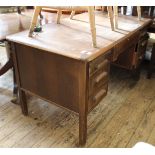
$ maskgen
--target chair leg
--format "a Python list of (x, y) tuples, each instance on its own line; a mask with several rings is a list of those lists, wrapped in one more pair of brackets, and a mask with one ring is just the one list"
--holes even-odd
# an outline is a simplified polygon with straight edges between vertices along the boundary
[(114, 16), (115, 28), (118, 28), (118, 6), (115, 6), (113, 7), (114, 11)]
[(105, 6), (102, 6), (102, 10), (104, 13), (105, 9)]
[(60, 19), (62, 14), (62, 10), (58, 10), (57, 15), (57, 24), (60, 24)]
[(89, 17), (90, 27), (92, 35), (93, 47), (96, 48), (97, 47), (96, 40), (96, 33), (95, 20), (94, 7), (93, 6), (89, 6), (88, 9)]
[(70, 19), (73, 19), (73, 17), (75, 14), (75, 10), (74, 10), (71, 12)]
[(139, 6), (137, 6), (137, 8), (138, 20), (141, 20), (141, 7)]
[(32, 21), (30, 27), (29, 33), (29, 37), (32, 37), (32, 35), (34, 31), (35, 25), (36, 27), (38, 17), (41, 11), (41, 7), (37, 6), (35, 9), (32, 19)]
[(112, 6), (108, 6), (107, 9), (108, 9), (108, 13), (110, 18), (111, 28), (113, 32), (114, 30), (114, 24), (113, 15)]

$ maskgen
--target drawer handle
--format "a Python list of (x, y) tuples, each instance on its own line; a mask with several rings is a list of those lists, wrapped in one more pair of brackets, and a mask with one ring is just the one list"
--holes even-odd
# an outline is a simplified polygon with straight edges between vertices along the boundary
[(99, 100), (102, 96), (106, 94), (106, 90), (104, 89), (102, 89), (95, 95), (94, 100), (95, 102)]
[(101, 73), (99, 76), (96, 77), (95, 82), (96, 83), (100, 82), (103, 78), (107, 76), (108, 73), (106, 72)]
[(109, 61), (107, 59), (105, 60), (96, 66), (95, 69), (99, 69), (103, 67), (108, 64)]

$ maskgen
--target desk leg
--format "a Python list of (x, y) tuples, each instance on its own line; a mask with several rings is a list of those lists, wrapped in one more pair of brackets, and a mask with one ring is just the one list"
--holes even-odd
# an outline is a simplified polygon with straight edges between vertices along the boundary
[(86, 143), (87, 135), (87, 89), (85, 88), (87, 88), (86, 84), (87, 78), (86, 70), (87, 72), (87, 67), (85, 63), (83, 63), (80, 65), (79, 82), (79, 145), (82, 146)]
[(18, 94), (18, 88), (15, 74), (15, 70), (13, 66), (13, 84), (14, 82), (13, 90), (13, 94), (16, 95)]
[(152, 53), (150, 63), (148, 69), (147, 78), (150, 79), (151, 78), (154, 67), (155, 59), (155, 44), (153, 44)]
[[(27, 101), (25, 92), (21, 89), (21, 84), (20, 77), (18, 69), (18, 65), (17, 60), (16, 52), (14, 43), (12, 43), (10, 44), (11, 48), (11, 53), (13, 54), (11, 54), (13, 59), (14, 65), (14, 72), (15, 70), (14, 79), (15, 83), (17, 79), (17, 82), (19, 95), (19, 98), (21, 106), (22, 112), (24, 115), (28, 115), (28, 112)], [(13, 90), (16, 92), (17, 90)]]
[(82, 146), (86, 143), (87, 135), (87, 115), (84, 109), (81, 108), (79, 112), (79, 145)]
[(20, 101), (22, 112), (26, 117), (28, 114), (28, 112), (27, 101), (25, 92), (23, 90), (19, 89), (19, 95)]

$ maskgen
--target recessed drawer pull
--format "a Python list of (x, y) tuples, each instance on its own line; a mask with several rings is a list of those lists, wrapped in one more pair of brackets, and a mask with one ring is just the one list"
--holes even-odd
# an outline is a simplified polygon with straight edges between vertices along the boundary
[(98, 76), (96, 77), (95, 82), (96, 83), (100, 82), (103, 78), (107, 76), (107, 72), (104, 72), (102, 73)]
[(106, 90), (104, 89), (102, 89), (95, 95), (94, 100), (95, 102), (99, 100), (102, 96), (106, 94)]
[(99, 69), (103, 67), (108, 64), (109, 60), (108, 62), (108, 59), (105, 60), (96, 66), (95, 65), (95, 69)]

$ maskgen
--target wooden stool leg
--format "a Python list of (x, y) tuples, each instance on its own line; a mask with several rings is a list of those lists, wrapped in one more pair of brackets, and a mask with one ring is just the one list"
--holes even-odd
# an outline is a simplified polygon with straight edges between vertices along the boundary
[(115, 6), (113, 7), (114, 11), (114, 18), (115, 24), (115, 28), (118, 28), (118, 6)]
[(138, 20), (141, 20), (141, 7), (139, 6), (137, 6), (137, 8)]
[(104, 13), (105, 9), (105, 6), (102, 6), (102, 10)]
[(41, 7), (37, 6), (35, 9), (32, 19), (32, 21), (30, 27), (29, 33), (29, 37), (32, 37), (33, 32), (35, 27), (36, 26), (38, 17), (41, 11)]
[(96, 40), (96, 31), (95, 24), (95, 20), (94, 7), (91, 6), (89, 7), (88, 8), (89, 17), (90, 27), (92, 35), (93, 47), (97, 47)]
[(74, 10), (71, 12), (70, 19), (73, 19), (73, 17), (75, 14), (75, 10)]
[(58, 10), (57, 15), (57, 24), (60, 24), (60, 19), (62, 14), (62, 10)]
[(112, 6), (108, 6), (107, 9), (108, 9), (108, 13), (110, 18), (111, 28), (113, 32), (114, 30), (114, 24), (113, 15)]

